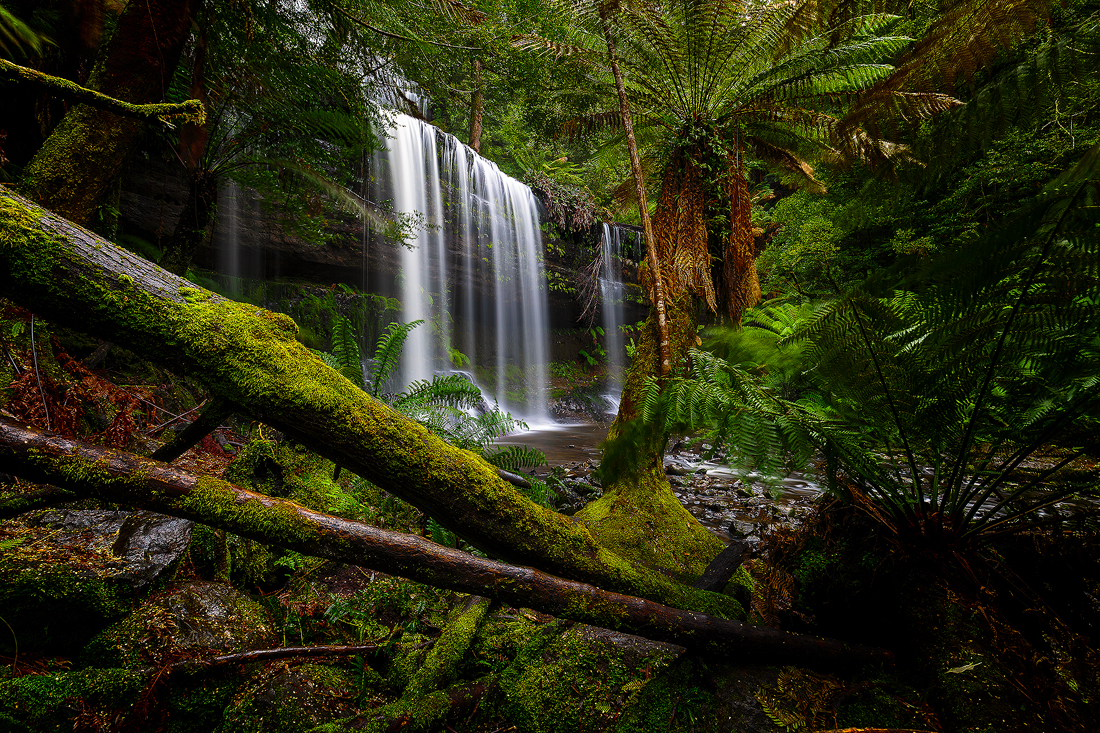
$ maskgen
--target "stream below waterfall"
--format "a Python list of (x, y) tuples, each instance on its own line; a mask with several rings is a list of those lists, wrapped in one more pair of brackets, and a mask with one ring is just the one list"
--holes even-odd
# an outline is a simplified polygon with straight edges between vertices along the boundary
[[(700, 454), (674, 446), (664, 454), (665, 472), (675, 495), (692, 515), (724, 540), (742, 539), (755, 544), (766, 527), (778, 524), (797, 524), (810, 510), (812, 503), (822, 490), (815, 476), (798, 472), (766, 481), (759, 475), (722, 464), (704, 461)], [(553, 467), (563, 467), (567, 481), (593, 482), (591, 474), (599, 464), (601, 455), (600, 444), (606, 437), (608, 425), (579, 423), (542, 426), (509, 435), (496, 441), (496, 445), (524, 445), (544, 451), (548, 464), (529, 473), (545, 477)]]

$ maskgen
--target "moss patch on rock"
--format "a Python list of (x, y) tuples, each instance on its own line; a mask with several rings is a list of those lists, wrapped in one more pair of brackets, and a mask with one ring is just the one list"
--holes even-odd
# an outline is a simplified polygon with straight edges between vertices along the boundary
[(341, 669), (319, 664), (305, 664), (289, 667), (285, 664), (274, 664), (264, 669), (245, 684), (226, 711), (222, 733), (302, 733), (315, 727), (348, 716), (356, 711), (354, 697), (350, 692), (357, 687)]
[(157, 666), (187, 658), (198, 658), (272, 646), (275, 640), (271, 622), (264, 608), (241, 591), (220, 583), (184, 582), (172, 586), (151, 598), (125, 619), (101, 633), (86, 648), (83, 657), (85, 661), (104, 666), (119, 666), (133, 669)]

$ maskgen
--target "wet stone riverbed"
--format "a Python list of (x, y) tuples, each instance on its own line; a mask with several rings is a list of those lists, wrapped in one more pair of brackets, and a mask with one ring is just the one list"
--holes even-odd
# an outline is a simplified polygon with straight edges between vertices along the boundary
[[(808, 514), (821, 489), (814, 477), (796, 473), (785, 477), (763, 477), (718, 463), (703, 460), (701, 454), (677, 444), (666, 451), (664, 463), (666, 476), (676, 496), (695, 517), (724, 540), (742, 539), (755, 544), (765, 528), (775, 525), (794, 525)], [(587, 494), (585, 485), (598, 485), (593, 473), (599, 464), (600, 452), (599, 445), (606, 435), (606, 425), (578, 424), (541, 428), (510, 436), (498, 443), (524, 445), (542, 450), (548, 459), (548, 465), (534, 470), (535, 476), (545, 476), (553, 470), (569, 486), (575, 487), (581, 495)]]

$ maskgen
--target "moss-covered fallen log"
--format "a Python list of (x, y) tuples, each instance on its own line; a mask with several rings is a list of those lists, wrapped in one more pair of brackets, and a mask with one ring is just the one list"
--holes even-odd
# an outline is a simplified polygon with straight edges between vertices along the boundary
[(199, 477), (172, 466), (123, 452), (68, 439), (0, 417), (0, 469), (34, 481), (47, 482), (78, 494), (194, 520), (302, 553), (366, 567), (436, 586), (474, 594), (585, 623), (628, 632), (708, 653), (745, 661), (787, 663), (826, 668), (891, 660), (889, 651), (756, 626), (671, 607), (549, 575), (535, 569), (505, 564), (438, 545), (420, 537), (385, 530), (314, 511), (289, 501), (258, 494), (214, 478)]
[[(453, 447), (412, 420), (386, 407), (330, 368), (296, 339), (297, 326), (289, 317), (219, 297), (47, 211), (15, 193), (0, 189), (0, 292), (25, 307), (55, 321), (125, 346), (142, 356), (204, 382), (212, 393), (417, 507), (488, 554), (555, 574), (670, 605), (728, 617), (738, 614), (739, 605), (730, 597), (689, 588), (659, 572), (634, 564), (601, 545), (583, 523), (534, 504), (498, 476), (498, 470), (470, 452)], [(642, 526), (637, 531), (652, 534), (655, 529)], [(677, 532), (675, 526), (656, 530)]]
[(205, 111), (201, 101), (192, 99), (180, 103), (134, 104), (108, 96), (65, 79), (12, 63), (0, 57), (0, 78), (8, 81), (30, 83), (43, 88), (50, 94), (74, 102), (84, 103), (91, 107), (121, 116), (142, 120), (177, 118), (201, 124), (205, 117)]

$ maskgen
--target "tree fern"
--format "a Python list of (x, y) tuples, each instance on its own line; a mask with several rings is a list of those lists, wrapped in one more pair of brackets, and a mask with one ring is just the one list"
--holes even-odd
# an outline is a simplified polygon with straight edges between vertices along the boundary
[(1034, 205), (968, 249), (945, 256), (923, 273), (919, 287), (883, 297), (853, 290), (818, 309), (779, 344), (801, 344), (817, 391), (797, 401), (771, 391), (758, 375), (710, 353), (692, 352), (692, 376), (671, 382), (662, 392), (651, 381), (642, 411), (647, 420), (684, 433), (703, 429), (712, 443), (721, 444), (765, 469), (804, 462), (815, 448), (825, 453), (836, 468), (828, 484), (839, 494), (864, 496), (899, 537), (939, 543), (948, 552), (964, 552), (999, 534), (1024, 529), (1069, 496), (1097, 494), (1096, 412), (1100, 399), (1100, 239), (1096, 238), (1100, 149), (1054, 183)]

